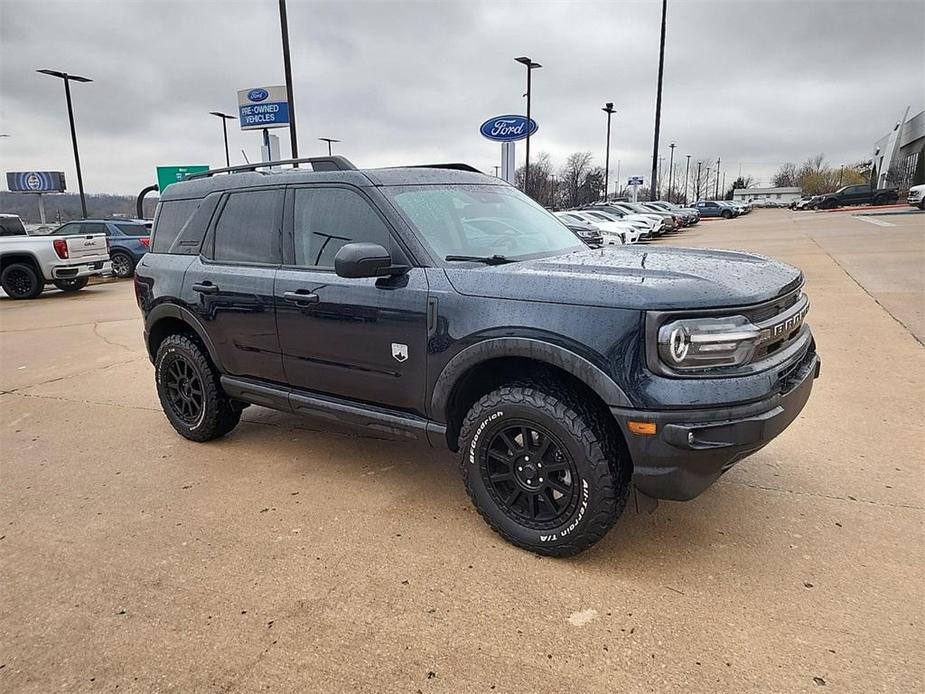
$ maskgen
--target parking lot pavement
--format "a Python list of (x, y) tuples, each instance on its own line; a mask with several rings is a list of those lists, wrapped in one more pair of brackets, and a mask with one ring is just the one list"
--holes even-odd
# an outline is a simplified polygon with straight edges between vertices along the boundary
[(797, 264), (805, 271), (823, 372), (805, 412), (779, 439), (735, 468), (699, 499), (685, 504), (663, 503), (653, 515), (626, 514), (601, 544), (573, 560), (539, 558), (505, 544), (487, 528), (469, 504), (450, 454), (406, 444), (362, 438), (252, 406), (231, 436), (211, 444), (195, 445), (174, 434), (158, 407), (130, 282), (103, 283), (70, 296), (54, 291), (33, 302), (0, 301), (0, 687), (5, 691), (399, 691), (420, 692), (587, 691), (923, 691), (923, 578), (925, 354), (921, 305), (925, 216), (907, 215), (892, 228), (864, 224), (850, 215), (757, 210), (743, 218), (696, 227), (657, 242), (753, 250)]

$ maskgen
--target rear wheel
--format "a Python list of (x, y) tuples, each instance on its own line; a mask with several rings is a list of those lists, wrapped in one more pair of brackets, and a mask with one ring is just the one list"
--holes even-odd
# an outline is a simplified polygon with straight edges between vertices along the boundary
[(76, 278), (55, 280), (53, 285), (64, 292), (75, 292), (81, 290), (87, 285), (89, 278), (87, 277), (80, 277)]
[(461, 470), (470, 498), (489, 526), (510, 543), (539, 554), (560, 557), (575, 555), (601, 540), (625, 508), (630, 486), (630, 465), (605, 417), (559, 384), (553, 381), (541, 384), (523, 383), (504, 386), (478, 400), (468, 413), (460, 431)]
[(128, 254), (121, 252), (114, 252), (111, 257), (111, 262), (113, 275), (120, 278), (127, 278), (133, 275), (135, 265), (134, 261)]
[(239, 423), (242, 407), (227, 396), (221, 387), (218, 373), (205, 353), (198, 343), (185, 334), (173, 334), (164, 339), (158, 349), (155, 363), (157, 392), (163, 409), (168, 419), (179, 434), (193, 441), (202, 442), (218, 438), (227, 434)]
[(34, 299), (41, 294), (44, 284), (33, 266), (25, 263), (15, 263), (5, 267), (0, 275), (0, 285), (9, 297), (13, 299)]

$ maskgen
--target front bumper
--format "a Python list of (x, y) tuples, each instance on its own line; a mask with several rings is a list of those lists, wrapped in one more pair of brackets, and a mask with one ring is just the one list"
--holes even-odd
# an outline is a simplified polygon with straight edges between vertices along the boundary
[(907, 200), (907, 204), (914, 206), (918, 206), (922, 201), (925, 194), (918, 192), (913, 192), (908, 195)]
[(52, 279), (70, 279), (87, 276), (100, 275), (109, 267), (110, 263), (108, 256), (104, 259), (90, 259), (89, 261), (65, 265), (59, 265), (51, 267)]
[[(639, 491), (655, 499), (688, 500), (699, 495), (734, 464), (763, 447), (784, 430), (799, 414), (809, 398), (814, 380), (820, 373), (820, 359), (812, 349), (782, 381), (781, 392), (761, 402), (727, 408), (695, 411), (634, 411), (618, 408), (610, 408), (624, 433), (634, 466), (633, 481)], [(628, 421), (655, 422), (656, 435), (641, 435), (628, 432)]]

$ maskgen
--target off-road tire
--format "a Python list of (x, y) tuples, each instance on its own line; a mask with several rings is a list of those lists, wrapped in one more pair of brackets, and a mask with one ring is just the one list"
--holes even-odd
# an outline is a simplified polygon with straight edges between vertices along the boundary
[(80, 277), (76, 278), (56, 280), (53, 283), (55, 287), (64, 292), (75, 292), (81, 290), (88, 284), (89, 278), (87, 277)]
[[(560, 557), (574, 556), (602, 539), (624, 510), (630, 490), (631, 465), (623, 445), (605, 415), (557, 381), (541, 379), (537, 382), (520, 382), (503, 386), (481, 398), (473, 405), (462, 423), (459, 440), (461, 473), (471, 500), (488, 525), (510, 543), (541, 555)], [(534, 529), (514, 518), (495, 501), (483, 473), (482, 462), (492, 438), (511, 422), (533, 422), (558, 438), (574, 462), (578, 478), (575, 482), (582, 496), (577, 508), (555, 528)]]
[(4, 268), (0, 276), (0, 285), (9, 297), (16, 300), (36, 298), (43, 292), (44, 282), (32, 265), (25, 263), (13, 263)]
[[(230, 399), (221, 387), (219, 374), (199, 343), (186, 334), (172, 334), (165, 338), (158, 347), (155, 363), (155, 374), (158, 396), (166, 416), (178, 433), (188, 439), (199, 442), (203, 442), (222, 437), (234, 429), (240, 419), (242, 408), (240, 404)], [(185, 421), (175, 410), (168, 395), (166, 370), (172, 360), (184, 360), (189, 365), (201, 384), (202, 398), (201, 414), (193, 422)]]
[(133, 276), (135, 267), (135, 262), (131, 256), (121, 251), (118, 251), (111, 254), (111, 267), (114, 276), (120, 278), (129, 278)]

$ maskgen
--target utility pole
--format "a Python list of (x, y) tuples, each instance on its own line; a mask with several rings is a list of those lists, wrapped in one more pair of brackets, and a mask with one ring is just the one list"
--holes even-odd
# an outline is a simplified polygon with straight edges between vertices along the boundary
[(721, 159), (719, 157), (717, 160), (716, 174), (715, 191), (715, 199), (719, 200), (719, 180)]
[(86, 219), (88, 215), (77, 141), (69, 82), (73, 81), (83, 83), (87, 83), (93, 81), (89, 78), (70, 74), (64, 72), (46, 69), (36, 71), (37, 72), (62, 79), (64, 83), (68, 115), (78, 183), (82, 213), (82, 218)]
[(524, 193), (529, 196), (530, 192), (529, 166), (530, 162), (530, 140), (532, 127), (531, 114), (531, 100), (532, 96), (531, 89), (532, 86), (531, 77), (533, 69), (542, 68), (540, 64), (533, 61), (527, 56), (515, 58), (515, 61), (525, 65), (527, 72), (527, 89), (526, 93), (527, 105), (527, 128), (525, 162), (524, 189)]
[(671, 203), (671, 198), (673, 183), (673, 157), (674, 151), (676, 144), (672, 142), (669, 146), (670, 150), (669, 177), (668, 192), (666, 198)]
[[(289, 126), (291, 146), (291, 155), (294, 160), (299, 157), (298, 152), (296, 117), (294, 106), (294, 100), (291, 65), (286, 0), (279, 0), (279, 9), (284, 67), (289, 115)], [(298, 167), (297, 162), (294, 167)]]
[(605, 166), (604, 197), (605, 202), (608, 198), (609, 182), (609, 163), (611, 132), (611, 118), (614, 112), (613, 103), (611, 102), (607, 102), (602, 110), (607, 114), (607, 118)]
[(650, 199), (653, 201), (657, 200), (654, 182), (657, 172), (660, 126), (660, 121), (662, 94), (666, 29), (667, 0), (663, 0), (662, 5), (661, 28), (660, 40), (659, 63), (657, 85), (657, 94), (655, 120), (654, 138), (652, 160), (652, 175), (653, 183), (650, 187)]
[(689, 201), (688, 186), (688, 182), (690, 163), (691, 155), (686, 155), (685, 181), (684, 186), (684, 202), (686, 205)]

